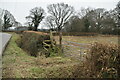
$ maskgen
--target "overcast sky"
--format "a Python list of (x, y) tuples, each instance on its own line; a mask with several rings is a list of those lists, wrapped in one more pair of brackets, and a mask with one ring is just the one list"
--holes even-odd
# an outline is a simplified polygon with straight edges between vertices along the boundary
[(0, 0), (0, 8), (5, 9), (11, 12), (14, 16), (17, 21), (23, 24), (26, 22), (25, 17), (29, 15), (29, 10), (35, 7), (39, 7), (39, 6), (43, 8), (47, 14), (47, 8), (46, 8), (48, 4), (56, 3), (61, 2), (67, 3), (68, 4), (72, 6), (74, 6), (75, 10), (78, 11), (79, 11), (81, 7), (85, 7), (85, 8), (89, 7), (96, 8), (104, 8), (108, 10), (115, 8), (117, 3), (118, 3), (119, 0)]

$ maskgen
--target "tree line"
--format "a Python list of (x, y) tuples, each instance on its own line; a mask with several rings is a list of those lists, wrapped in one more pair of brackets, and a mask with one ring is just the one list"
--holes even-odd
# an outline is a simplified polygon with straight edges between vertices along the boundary
[(115, 9), (111, 10), (108, 11), (103, 8), (99, 8), (95, 9), (91, 8), (84, 9), (86, 8), (81, 8), (81, 10), (76, 15), (74, 8), (74, 7), (64, 3), (51, 4), (47, 6), (48, 11), (49, 15), (46, 17), (45, 17), (45, 13), (44, 9), (40, 7), (36, 7), (30, 10), (30, 15), (25, 18), (28, 20), (28, 24), (32, 30), (38, 31), (37, 30), (40, 22), (45, 18), (44, 25), (45, 23), (45, 27), (47, 26), (51, 30), (57, 31), (59, 34), (59, 41), (61, 45), (62, 37), (62, 33), (63, 31), (68, 32), (92, 32), (104, 34), (118, 34), (120, 32), (119, 21), (119, 17), (118, 17), (120, 14), (119, 12), (120, 8), (120, 2), (118, 2)]
[(81, 8), (79, 12), (77, 13), (75, 12), (74, 7), (64, 3), (51, 4), (47, 6), (48, 11), (49, 15), (48, 16), (44, 15), (46, 14), (43, 8), (39, 7), (36, 7), (30, 10), (30, 15), (26, 17), (27, 21), (27, 23), (30, 29), (37, 31), (37, 29), (42, 20), (45, 19), (44, 24), (44, 26), (49, 28), (50, 30), (54, 30), (60, 32), (62, 31), (67, 32), (92, 32), (104, 34), (118, 34), (120, 30), (119, 25), (118, 13), (119, 9), (119, 4), (120, 2), (118, 2), (115, 9), (109, 10), (109, 11), (103, 8), (96, 8), (98, 9), (90, 8)]
[(0, 30), (6, 30), (10, 27), (15, 26), (15, 27), (22, 26), (20, 22), (16, 21), (16, 20), (12, 14), (7, 10), (1, 9), (0, 7)]
[[(46, 14), (43, 8), (41, 7), (36, 7), (30, 10), (30, 15), (28, 16), (26, 16), (27, 22), (27, 26), (28, 26), (30, 30), (34, 30), (37, 31), (39, 25), (44, 18), (46, 20), (43, 22), (45, 27), (47, 27), (51, 30), (54, 30), (60, 32), (60, 31), (69, 32), (93, 32), (105, 34), (117, 34), (119, 31), (119, 6), (120, 2), (118, 2), (118, 3), (114, 9), (110, 10), (109, 11), (103, 8), (96, 8), (98, 9), (90, 8), (82, 8), (77, 12), (75, 12), (74, 7), (64, 3), (51, 4), (47, 6), (48, 11), (48, 15), (46, 17)], [(3, 26), (4, 29), (6, 29), (16, 24), (20, 24), (19, 22), (15, 21), (15, 20), (14, 16), (9, 12), (10, 11), (4, 10), (4, 12), (0, 11), (2, 12), (0, 16), (4, 13), (4, 16), (2, 17), (0, 17), (0, 25)], [(2, 19), (3, 17), (3, 21)]]
[(119, 29), (118, 26), (118, 21), (117, 10), (116, 8), (112, 10), (108, 11), (103, 8), (99, 8), (95, 9), (90, 8), (84, 9), (86, 8), (82, 8), (80, 12), (79, 11), (78, 15), (76, 15), (72, 16), (69, 20), (70, 21), (66, 23), (65, 28), (64, 30), (68, 32), (92, 32), (104, 34), (117, 34)]
[[(57, 31), (59, 33), (59, 37), (60, 43), (61, 45), (62, 36), (62, 32), (92, 32), (104, 34), (119, 34), (120, 32), (120, 25), (119, 27), (120, 21), (120, 3), (119, 1), (116, 5), (116, 8), (112, 10), (106, 10), (103, 8), (99, 8), (95, 9), (91, 8), (81, 8), (81, 9), (77, 14), (75, 11), (73, 6), (63, 3), (61, 3), (51, 4), (47, 6), (48, 12), (48, 16), (46, 16), (46, 14), (43, 8), (41, 7), (36, 7), (30, 10), (30, 13), (27, 17), (26, 15), (27, 23), (27, 24), (30, 30), (38, 31), (38, 27), (42, 20), (45, 19), (44, 23), (45, 27), (47, 27), (51, 30)], [(8, 17), (6, 13), (3, 18), (4, 18), (4, 21), (3, 26), (5, 29), (11, 26), (9, 17)]]

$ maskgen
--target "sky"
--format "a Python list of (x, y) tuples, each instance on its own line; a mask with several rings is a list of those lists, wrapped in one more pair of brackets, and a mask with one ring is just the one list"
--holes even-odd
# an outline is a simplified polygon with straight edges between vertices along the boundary
[(29, 15), (29, 12), (32, 8), (37, 7), (42, 7), (45, 11), (47, 14), (47, 5), (55, 3), (58, 3), (63, 2), (68, 4), (74, 7), (77, 12), (79, 12), (80, 8), (83, 7), (88, 8), (86, 7), (99, 8), (104, 8), (108, 10), (115, 8), (117, 3), (118, 3), (119, 0), (0, 0), (0, 7), (1, 9), (5, 9), (9, 11), (13, 14), (16, 20), (17, 21), (23, 24), (23, 26), (26, 21), (25, 17)]

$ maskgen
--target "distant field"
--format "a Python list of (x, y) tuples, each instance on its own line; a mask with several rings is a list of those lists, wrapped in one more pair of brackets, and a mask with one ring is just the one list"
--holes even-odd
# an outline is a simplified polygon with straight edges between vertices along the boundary
[[(80, 43), (86, 43), (86, 44), (95, 42), (99, 42), (112, 43), (118, 44), (118, 36), (114, 36), (110, 35), (106, 36), (107, 35), (102, 35), (98, 36), (63, 36), (63, 41), (70, 41)], [(56, 41), (58, 42), (58, 36), (55, 36)]]

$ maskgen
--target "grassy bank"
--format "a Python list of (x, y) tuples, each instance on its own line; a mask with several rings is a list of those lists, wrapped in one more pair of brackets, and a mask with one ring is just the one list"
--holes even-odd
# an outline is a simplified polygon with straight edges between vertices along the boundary
[(34, 57), (27, 55), (27, 53), (20, 48), (18, 46), (15, 41), (19, 38), (19, 35), (14, 33), (10, 33), (12, 34), (12, 37), (4, 53), (2, 54), (4, 54), (3, 59), (3, 78), (49, 78), (47, 77), (52, 78), (69, 77), (75, 77), (75, 72), (74, 68), (77, 64), (78, 66), (78, 62), (75, 62), (67, 58), (59, 57), (51, 57), (47, 58), (43, 57)]

